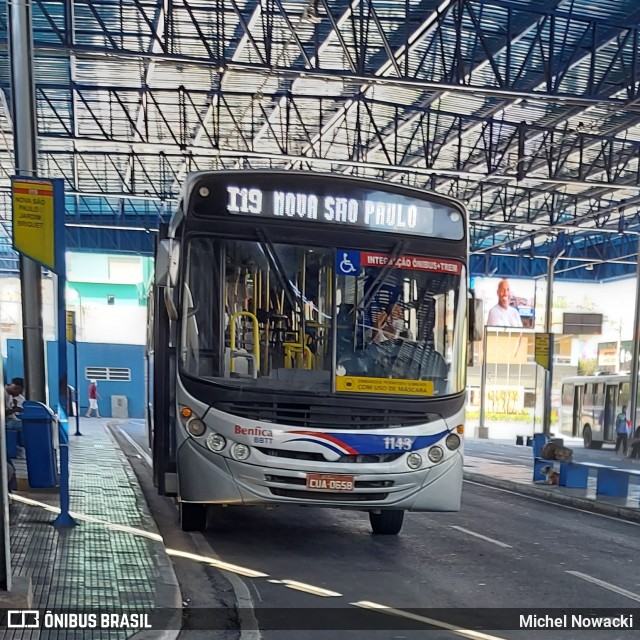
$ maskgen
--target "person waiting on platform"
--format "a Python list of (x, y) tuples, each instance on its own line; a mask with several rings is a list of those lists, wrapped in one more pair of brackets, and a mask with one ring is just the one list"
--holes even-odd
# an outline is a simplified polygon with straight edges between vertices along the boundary
[(23, 394), (24, 386), (24, 379), (17, 377), (12, 379), (11, 383), (5, 385), (5, 420), (6, 428), (11, 429), (21, 430), (21, 415), (25, 398)]
[(95, 410), (96, 414), (96, 418), (100, 418), (99, 410), (98, 405), (98, 401), (101, 397), (98, 392), (97, 383), (96, 379), (92, 379), (88, 388), (89, 407), (85, 416), (86, 417), (91, 417), (91, 412)]
[(629, 458), (636, 459), (640, 458), (640, 426), (636, 428), (636, 430), (633, 439), (629, 442), (630, 448)]
[(623, 406), (621, 411), (616, 418), (616, 434), (617, 438), (616, 440), (615, 451), (618, 452), (621, 443), (623, 447), (623, 455), (627, 455), (628, 439), (628, 423), (626, 413), (627, 407)]

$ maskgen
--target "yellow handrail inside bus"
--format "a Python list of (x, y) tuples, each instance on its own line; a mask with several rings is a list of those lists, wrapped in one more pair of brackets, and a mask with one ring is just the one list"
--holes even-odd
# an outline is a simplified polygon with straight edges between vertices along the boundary
[(252, 323), (254, 343), (253, 350), (254, 348), (253, 355), (255, 359), (255, 373), (259, 372), (260, 365), (259, 332), (259, 324), (256, 315), (247, 311), (240, 311), (233, 314), (230, 319), (230, 342), (231, 346), (230, 365), (230, 373), (233, 373), (235, 369), (234, 354), (236, 350), (236, 326), (235, 322), (238, 317), (245, 316), (250, 318)]
[(309, 370), (313, 369), (313, 354), (308, 346), (290, 342), (284, 342), (283, 346), (285, 354), (285, 368), (294, 368), (288, 364), (295, 362), (297, 365), (300, 354), (303, 354), (303, 368)]

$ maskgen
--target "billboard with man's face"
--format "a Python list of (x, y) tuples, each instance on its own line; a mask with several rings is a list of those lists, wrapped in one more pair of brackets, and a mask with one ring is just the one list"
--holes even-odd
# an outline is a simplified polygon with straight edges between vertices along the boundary
[(535, 314), (535, 281), (531, 280), (495, 278), (484, 278), (476, 277), (473, 281), (475, 297), (483, 300), (483, 304), (485, 315), (484, 321), (486, 326), (521, 328), (534, 328)]

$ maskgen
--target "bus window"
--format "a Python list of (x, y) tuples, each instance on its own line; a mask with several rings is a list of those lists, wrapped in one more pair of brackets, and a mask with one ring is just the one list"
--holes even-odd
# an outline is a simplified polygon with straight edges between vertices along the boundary
[(618, 404), (617, 402), (618, 408), (625, 406), (630, 407), (630, 382), (624, 382), (619, 385)]
[(562, 405), (568, 407), (573, 407), (574, 397), (574, 388), (575, 388), (573, 383), (566, 383), (562, 385)]

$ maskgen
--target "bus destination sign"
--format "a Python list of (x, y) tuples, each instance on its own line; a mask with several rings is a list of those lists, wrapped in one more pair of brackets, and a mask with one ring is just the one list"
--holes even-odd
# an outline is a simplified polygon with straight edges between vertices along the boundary
[(349, 193), (328, 193), (326, 187), (320, 192), (293, 190), (275, 190), (229, 184), (226, 188), (226, 209), (229, 214), (255, 216), (267, 218), (314, 221), (332, 225), (344, 225), (356, 228), (407, 234), (438, 237), (458, 240), (464, 237), (463, 217), (458, 210), (434, 200), (415, 198), (393, 193), (360, 188), (349, 189)]

